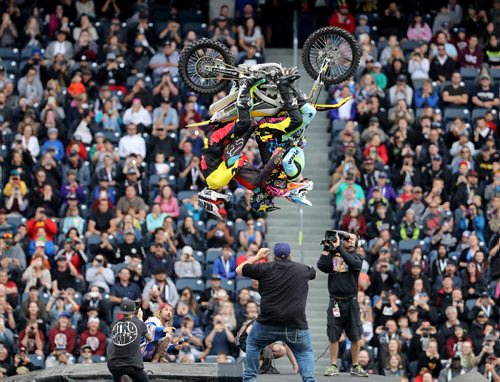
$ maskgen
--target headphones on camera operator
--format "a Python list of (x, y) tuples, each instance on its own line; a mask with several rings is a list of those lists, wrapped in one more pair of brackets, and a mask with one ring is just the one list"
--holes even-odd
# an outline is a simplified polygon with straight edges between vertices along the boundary
[[(327, 242), (331, 241), (334, 242), (336, 241), (336, 235), (338, 235), (339, 239), (342, 240), (346, 240), (346, 241), (350, 239), (350, 233), (345, 231), (339, 230), (327, 230), (325, 233), (325, 238), (321, 241), (321, 245), (327, 246)], [(358, 234), (354, 234), (356, 235), (356, 239), (355, 248), (359, 249), (359, 248), (363, 247), (364, 243), (364, 240), (361, 240), (360, 236)]]

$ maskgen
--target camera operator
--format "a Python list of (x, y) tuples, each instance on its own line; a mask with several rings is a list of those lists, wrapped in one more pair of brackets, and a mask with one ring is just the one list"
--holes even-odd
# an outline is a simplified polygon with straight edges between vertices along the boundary
[[(357, 300), (358, 286), (358, 279), (364, 259), (355, 251), (359, 240), (357, 235), (344, 232), (332, 231), (328, 230), (322, 243), (324, 247), (317, 264), (318, 268), (325, 273), (329, 273), (328, 282), (330, 301), (327, 313), (327, 333), (330, 343), (329, 347), (331, 364), (323, 375), (330, 376), (338, 375), (339, 371), (336, 365), (339, 347), (339, 340), (344, 330), (351, 343), (352, 359), (352, 366), (349, 373), (354, 376), (367, 377), (367, 373), (359, 363), (360, 340), (363, 333), (363, 327), (361, 322), (359, 305)], [(342, 242), (339, 237), (339, 232), (343, 238)]]
[(148, 375), (144, 370), (144, 366), (140, 348), (140, 341), (143, 336), (149, 341), (153, 341), (153, 336), (149, 333), (145, 324), (142, 320), (142, 309), (136, 309), (136, 303), (130, 299), (124, 298), (120, 305), (120, 313), (124, 316), (112, 323), (112, 340), (107, 349), (107, 364), (115, 382), (120, 381), (122, 376), (126, 375), (137, 381), (149, 381)]

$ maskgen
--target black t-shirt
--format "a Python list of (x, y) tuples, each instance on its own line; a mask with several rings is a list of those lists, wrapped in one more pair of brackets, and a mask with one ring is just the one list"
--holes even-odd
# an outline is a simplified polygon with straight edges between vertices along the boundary
[(66, 269), (66, 271), (59, 271), (56, 266), (56, 268), (52, 269), (51, 272), (51, 276), (52, 280), (57, 280), (58, 284), (58, 289), (63, 290), (70, 288), (74, 288), (76, 287), (75, 278), (72, 276), (69, 268)]
[(491, 86), (487, 89), (484, 89), (480, 86), (478, 86), (475, 91), (471, 94), (477, 96), (479, 100), (483, 102), (487, 102), (494, 101), (494, 99), (498, 98), (498, 89), (496, 89)]
[(308, 329), (305, 311), (308, 292), (308, 281), (316, 278), (316, 273), (315, 268), (291, 261), (275, 261), (270, 263), (252, 264), (246, 264), (243, 268), (243, 276), (259, 280), (259, 293), (261, 296), (261, 313), (256, 320), (261, 323), (285, 326), (300, 329)]
[(103, 232), (108, 230), (110, 226), (110, 220), (114, 218), (115, 216), (114, 212), (109, 209), (106, 213), (101, 213), (98, 209), (93, 211), (92, 211), (90, 215), (89, 220), (93, 220), (95, 223), (95, 229), (100, 232)]
[(358, 279), (363, 263), (363, 258), (355, 252), (347, 252), (340, 246), (337, 251), (329, 253), (328, 255), (321, 255), (317, 264), (318, 268), (325, 273), (329, 273), (328, 282), (328, 286), (330, 297), (356, 297), (358, 290)]
[(120, 367), (129, 366), (136, 367), (142, 369), (144, 368), (143, 361), (140, 349), (140, 345), (141, 337), (147, 333), (147, 328), (144, 322), (135, 317), (131, 319), (121, 319), (113, 322), (111, 326), (112, 334), (112, 340), (107, 349), (108, 366), (109, 365), (116, 368)]

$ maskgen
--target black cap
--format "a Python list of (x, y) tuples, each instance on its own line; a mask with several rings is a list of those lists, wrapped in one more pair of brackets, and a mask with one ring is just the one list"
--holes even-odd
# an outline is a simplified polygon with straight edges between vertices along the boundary
[(126, 298), (124, 299), (123, 299), (120, 305), (119, 313), (126, 314), (130, 314), (135, 312), (135, 303), (133, 300)]

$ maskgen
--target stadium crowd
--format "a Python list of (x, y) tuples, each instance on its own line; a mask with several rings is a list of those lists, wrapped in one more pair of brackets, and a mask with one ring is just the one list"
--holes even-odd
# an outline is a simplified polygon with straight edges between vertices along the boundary
[[(329, 88), (330, 101), (335, 102), (353, 96), (344, 107), (330, 113), (331, 192), (335, 227), (359, 234), (367, 243), (363, 250), (366, 262), (360, 278), (358, 299), (364, 326), (364, 345), (359, 362), (371, 373), (395, 377), (402, 381), (408, 380), (444, 382), (475, 368), (490, 381), (500, 381), (499, 303), (500, 289), (500, 164), (498, 123), (500, 72), (498, 34), (500, 26), (500, 1), (464, 2), (449, 0), (432, 4), (428, 2), (403, 3), (391, 1), (378, 3), (378, 13), (374, 15), (374, 2), (362, 1), (356, 10), (344, 3), (330, 15), (329, 24), (347, 29), (356, 35), (362, 49), (360, 67), (351, 81)], [(349, 370), (347, 351), (342, 366)]]
[[(226, 44), (239, 63), (264, 63), (264, 45), (280, 45), (281, 28), (272, 27), (282, 2), (238, 0), (220, 8), (219, 16), (210, 21), (206, 10), (195, 10), (203, 1), (171, 1), (169, 6), (151, 2), (106, 0), (8, 1), (3, 5), (0, 29), (0, 102), (2, 206), (0, 213), (0, 370), (2, 377), (57, 365), (103, 362), (110, 323), (118, 316), (117, 308), (123, 297), (139, 301), (145, 318), (160, 316), (167, 302), (175, 307), (176, 340), (184, 344), (179, 353), (164, 356), (171, 362), (232, 362), (242, 354), (234, 344), (239, 327), (258, 314), (259, 297), (256, 282), (235, 277), (235, 266), (256, 253), (265, 241), (265, 216), (249, 209), (250, 193), (231, 183), (232, 203), (226, 222), (213, 220), (198, 205), (196, 194), (205, 184), (199, 163), (206, 129), (185, 126), (207, 118), (207, 106), (225, 92), (210, 98), (190, 93), (179, 80), (177, 64), (181, 48), (204, 35)], [(330, 88), (331, 98), (338, 100), (352, 94), (353, 100), (331, 115), (332, 175), (336, 225), (367, 238), (366, 265), (359, 287), (366, 341), (359, 362), (371, 372), (428, 382), (433, 378), (444, 381), (475, 366), (492, 381), (499, 381), (498, 309), (500, 190), (497, 123), (499, 51), (497, 42), (500, 2), (478, 2), (463, 8), (453, 0), (436, 9), (421, 2), (402, 4), (366, 0), (353, 5), (328, 1), (302, 1), (300, 14), (315, 26), (336, 25), (355, 33), (362, 47), (361, 67), (351, 82)], [(244, 153), (257, 165), (259, 161), (256, 145), (251, 141)], [(284, 348), (271, 348), (274, 356), (284, 355)]]

